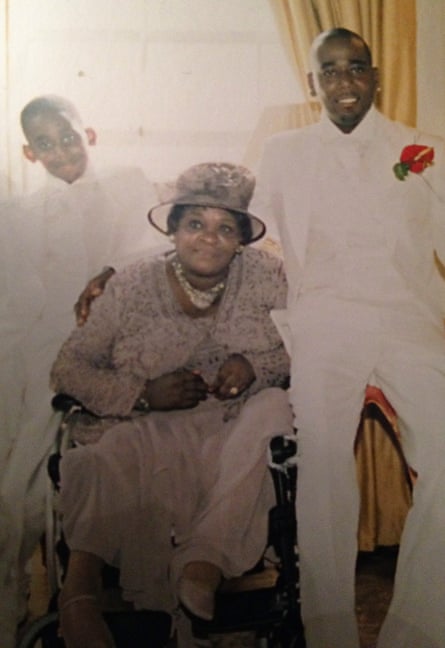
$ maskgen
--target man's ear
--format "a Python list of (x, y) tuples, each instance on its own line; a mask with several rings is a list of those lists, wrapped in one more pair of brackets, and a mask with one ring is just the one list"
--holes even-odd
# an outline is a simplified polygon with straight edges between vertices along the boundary
[(315, 85), (314, 76), (312, 72), (308, 72), (310, 73), (307, 73), (307, 80), (309, 87), (311, 96), (313, 96), (313, 97), (317, 96), (317, 93)]
[(88, 127), (88, 128), (84, 129), (87, 136), (88, 145), (93, 146), (96, 144), (97, 140), (97, 135), (94, 129)]
[(27, 159), (33, 163), (37, 162), (38, 160), (33, 151), (31, 147), (27, 144), (24, 144), (22, 148), (23, 153), (26, 159)]

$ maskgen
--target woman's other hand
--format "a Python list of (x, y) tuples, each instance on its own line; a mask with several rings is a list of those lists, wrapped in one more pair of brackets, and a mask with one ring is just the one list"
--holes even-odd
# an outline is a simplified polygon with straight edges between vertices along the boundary
[(224, 399), (234, 398), (238, 396), (250, 386), (255, 379), (255, 373), (251, 364), (242, 354), (233, 354), (222, 364), (219, 370), (217, 378), (210, 390), (217, 398)]
[(150, 409), (157, 410), (169, 410), (193, 408), (201, 401), (207, 399), (208, 387), (201, 375), (187, 370), (180, 370), (163, 375), (147, 382), (140, 397), (149, 403)]

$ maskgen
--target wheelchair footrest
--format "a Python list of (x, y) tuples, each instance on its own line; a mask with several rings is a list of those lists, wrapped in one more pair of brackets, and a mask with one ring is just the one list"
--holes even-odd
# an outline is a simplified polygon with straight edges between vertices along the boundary
[(205, 637), (211, 634), (218, 634), (253, 630), (258, 631), (275, 625), (281, 622), (286, 610), (286, 606), (280, 602), (275, 588), (267, 588), (248, 591), (230, 592), (218, 592), (216, 596), (215, 616), (212, 621), (206, 621), (192, 616), (193, 633), (197, 637)]
[(127, 648), (130, 646), (133, 648), (160, 648), (166, 645), (170, 635), (171, 629), (171, 617), (167, 613), (159, 611), (142, 610), (138, 611), (128, 610), (130, 611), (104, 612), (104, 617), (113, 636), (117, 648)]
[[(165, 647), (169, 639), (171, 630), (171, 616), (164, 612), (144, 610), (138, 611), (129, 610), (127, 611), (104, 612), (104, 618), (110, 630), (117, 648), (160, 648)], [(32, 623), (23, 635), (17, 648), (32, 648), (37, 645), (43, 648), (64, 648), (65, 644), (59, 633), (59, 621), (57, 612), (52, 612)]]

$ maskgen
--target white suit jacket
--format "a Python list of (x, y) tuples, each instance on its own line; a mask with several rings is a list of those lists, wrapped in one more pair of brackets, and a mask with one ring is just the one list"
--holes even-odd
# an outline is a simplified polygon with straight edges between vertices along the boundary
[[(441, 259), (445, 259), (445, 159), (444, 142), (439, 138), (420, 133), (399, 123), (391, 121), (372, 108), (363, 121), (367, 120), (366, 131), (373, 162), (369, 180), (369, 194), (363, 198), (369, 201), (370, 216), (379, 222), (376, 226), (385, 227), (385, 215), (391, 212), (392, 217), (398, 213), (401, 225), (393, 256), (394, 264), (418, 298), (427, 303), (435, 317), (441, 317), (438, 276), (432, 253), (435, 249)], [(267, 140), (260, 165), (253, 199), (250, 206), (252, 212), (264, 220), (272, 235), (278, 230), (289, 283), (289, 308), (298, 297), (301, 285), (301, 271), (304, 265), (310, 220), (314, 196), (325, 189), (317, 183), (317, 166), (321, 157), (326, 153), (323, 122), (328, 117), (324, 114), (320, 123), (297, 130), (280, 133)], [(398, 180), (392, 169), (404, 147), (414, 143), (435, 147), (435, 163), (421, 174), (410, 173), (404, 181)], [(360, 125), (347, 137), (360, 136)]]

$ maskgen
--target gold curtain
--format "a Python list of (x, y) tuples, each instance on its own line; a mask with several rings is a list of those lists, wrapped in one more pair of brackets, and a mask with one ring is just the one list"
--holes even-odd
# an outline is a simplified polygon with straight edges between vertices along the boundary
[[(377, 96), (376, 103), (380, 110), (390, 118), (414, 126), (416, 122), (416, 13), (415, 0), (286, 0), (270, 0), (292, 65), (306, 94), (306, 110), (298, 109), (300, 125), (308, 124), (318, 119), (318, 110), (309, 110), (312, 105), (305, 76), (309, 70), (309, 52), (312, 41), (317, 34), (327, 29), (341, 26), (361, 34), (371, 47), (375, 66), (379, 67), (381, 92)], [(384, 418), (378, 404), (371, 408), (367, 406), (364, 410), (356, 441), (357, 471), (361, 495), (361, 507), (358, 534), (359, 550), (372, 550), (378, 545), (391, 545), (398, 544), (406, 515), (411, 504), (411, 491), (406, 468), (396, 437), (396, 425)]]

